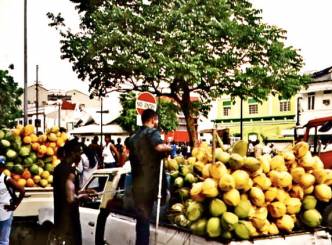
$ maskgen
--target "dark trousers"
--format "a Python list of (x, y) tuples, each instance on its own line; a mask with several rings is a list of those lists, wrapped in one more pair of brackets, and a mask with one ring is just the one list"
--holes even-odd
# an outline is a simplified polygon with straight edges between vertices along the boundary
[(117, 167), (117, 166), (116, 162), (112, 162), (114, 163), (104, 163), (104, 168), (113, 168)]
[(136, 245), (149, 245), (150, 229), (150, 220), (154, 203), (153, 199), (149, 200), (138, 200), (140, 201), (135, 200), (136, 208)]

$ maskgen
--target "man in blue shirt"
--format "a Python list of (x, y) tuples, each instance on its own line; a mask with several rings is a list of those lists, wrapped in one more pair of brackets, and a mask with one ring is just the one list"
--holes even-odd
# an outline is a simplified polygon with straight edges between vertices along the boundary
[[(168, 145), (163, 143), (159, 130), (157, 130), (158, 124), (158, 114), (149, 108), (142, 113), (142, 122), (143, 126), (129, 139), (129, 150), (130, 154), (129, 157), (131, 165), (133, 182), (133, 196), (136, 208), (136, 245), (149, 245), (150, 227), (150, 219), (154, 202), (157, 198), (159, 181), (160, 161), (171, 151), (171, 147)], [(165, 174), (163, 174), (163, 185), (164, 189), (163, 194), (165, 194), (166, 181)]]

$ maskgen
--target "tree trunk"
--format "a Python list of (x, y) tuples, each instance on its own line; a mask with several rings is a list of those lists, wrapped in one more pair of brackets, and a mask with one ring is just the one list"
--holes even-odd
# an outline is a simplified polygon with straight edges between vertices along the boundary
[(185, 115), (185, 119), (187, 124), (187, 130), (189, 137), (190, 146), (192, 147), (196, 145), (198, 141), (198, 137), (195, 123), (195, 119), (192, 115), (188, 114), (190, 115)]
[(190, 96), (186, 96), (189, 98), (184, 98), (184, 95), (182, 100), (181, 107), (181, 108), (184, 114), (187, 126), (187, 130), (189, 137), (189, 142), (191, 147), (195, 146), (197, 144), (198, 138), (195, 122), (195, 114), (193, 111), (192, 103), (190, 100)]

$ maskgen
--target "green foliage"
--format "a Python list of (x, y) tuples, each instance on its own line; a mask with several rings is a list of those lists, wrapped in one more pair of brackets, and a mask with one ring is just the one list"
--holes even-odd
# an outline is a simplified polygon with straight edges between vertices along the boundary
[(22, 111), (19, 109), (21, 105), (21, 101), (19, 97), (23, 94), (23, 89), (18, 87), (18, 83), (14, 82), (13, 76), (10, 76), (8, 70), (0, 70), (0, 89), (1, 93), (0, 100), (0, 128), (5, 127), (11, 128), (16, 125), (15, 119), (22, 117)]
[(169, 101), (164, 99), (160, 99), (158, 103), (159, 124), (159, 125), (162, 131), (166, 133), (175, 130), (178, 126), (178, 119), (177, 115), (179, 111), (179, 108), (173, 103)]
[(138, 128), (136, 121), (136, 117), (137, 113), (135, 107), (136, 97), (135, 93), (131, 92), (130, 93), (126, 93), (120, 94), (120, 102), (122, 106), (122, 109), (121, 114), (117, 121), (123, 129), (127, 131), (131, 134), (135, 132)]
[[(158, 96), (168, 96), (178, 103), (186, 118), (190, 137), (194, 141), (195, 131), (193, 118), (201, 113), (207, 114), (211, 100), (223, 94), (228, 94), (232, 96), (251, 97), (260, 100), (266, 99), (269, 93), (290, 97), (310, 80), (307, 76), (298, 74), (304, 63), (297, 50), (292, 47), (285, 46), (286, 32), (280, 28), (263, 23), (259, 10), (254, 9), (248, 0), (152, 0), (146, 5), (143, 0), (102, 0), (96, 1), (71, 0), (76, 3), (81, 16), (81, 32), (74, 33), (62, 26), (64, 22), (61, 16), (50, 15), (51, 25), (56, 25), (62, 36), (62, 57), (70, 61), (79, 78), (89, 80), (91, 93), (104, 94), (113, 91), (149, 91)], [(193, 92), (201, 99), (194, 104), (190, 99)]]
[[(138, 128), (136, 121), (137, 120), (136, 116), (137, 116), (136, 108), (135, 110), (136, 97), (135, 93), (132, 92), (120, 94), (120, 102), (123, 108), (120, 116), (117, 120), (121, 127), (130, 133), (134, 133)], [(164, 99), (160, 99), (158, 103), (159, 125), (162, 131), (167, 132), (177, 129), (178, 123), (177, 114), (179, 110), (177, 106), (170, 102)]]

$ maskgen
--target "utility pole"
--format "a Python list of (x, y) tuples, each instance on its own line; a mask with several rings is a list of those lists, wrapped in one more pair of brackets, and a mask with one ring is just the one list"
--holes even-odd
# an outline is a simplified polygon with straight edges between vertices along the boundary
[(103, 113), (109, 113), (109, 110), (103, 110), (103, 97), (100, 97), (101, 103), (100, 107), (100, 111), (96, 111), (97, 113), (101, 113), (100, 131), (100, 145), (102, 148), (102, 144), (103, 130)]
[(240, 138), (242, 141), (243, 137), (243, 99), (241, 95), (240, 97)]
[(24, 110), (24, 125), (27, 125), (28, 120), (27, 103), (27, 0), (24, 0), (24, 102), (23, 100), (24, 106), (23, 104)]
[(59, 98), (58, 103), (58, 126), (60, 129), (61, 125), (61, 103)]
[(39, 67), (40, 66), (36, 65), (36, 121), (35, 119), (36, 132), (38, 133), (39, 120), (38, 116), (39, 112), (39, 93), (38, 89), (39, 89), (38, 72)]

